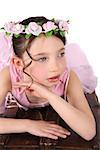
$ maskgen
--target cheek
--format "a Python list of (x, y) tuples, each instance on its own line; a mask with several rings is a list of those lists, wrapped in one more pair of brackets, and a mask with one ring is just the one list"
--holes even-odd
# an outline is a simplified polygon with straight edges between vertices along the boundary
[(60, 67), (63, 72), (67, 66), (67, 64), (66, 59), (62, 59), (64, 60), (60, 63)]
[(47, 72), (45, 68), (41, 67), (35, 67), (30, 69), (32, 70), (30, 72), (33, 77), (34, 79), (34, 77), (38, 79), (40, 81), (45, 80), (43, 79), (47, 78)]

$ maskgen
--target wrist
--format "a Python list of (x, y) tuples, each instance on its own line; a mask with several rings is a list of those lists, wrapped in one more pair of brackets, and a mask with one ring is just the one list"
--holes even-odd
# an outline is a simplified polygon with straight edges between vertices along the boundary
[(34, 123), (37, 121), (29, 119), (25, 119), (24, 126), (24, 132), (26, 132), (31, 133), (31, 129), (35, 128), (34, 127)]
[(31, 121), (30, 119), (24, 119), (23, 122), (23, 132), (28, 132), (29, 130), (29, 128)]

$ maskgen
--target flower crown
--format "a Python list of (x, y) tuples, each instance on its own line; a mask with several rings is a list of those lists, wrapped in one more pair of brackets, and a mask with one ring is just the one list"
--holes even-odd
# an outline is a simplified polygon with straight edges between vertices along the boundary
[(5, 24), (3, 28), (0, 28), (2, 31), (3, 29), (3, 33), (4, 31), (6, 35), (10, 36), (14, 35), (17, 38), (23, 36), (27, 39), (31, 36), (34, 35), (34, 36), (38, 36), (42, 33), (44, 33), (47, 37), (52, 35), (58, 33), (63, 37), (65, 37), (65, 32), (69, 33), (68, 32), (69, 28), (68, 29), (69, 19), (68, 21), (64, 21), (60, 20), (61, 21), (55, 21), (53, 18), (52, 20), (47, 22), (47, 23), (42, 24), (41, 22), (35, 23), (37, 22), (31, 22), (27, 25), (23, 25), (19, 23), (11, 22)]

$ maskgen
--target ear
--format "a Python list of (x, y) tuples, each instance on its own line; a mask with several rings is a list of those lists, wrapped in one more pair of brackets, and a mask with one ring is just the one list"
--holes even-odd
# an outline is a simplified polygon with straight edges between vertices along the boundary
[(12, 61), (11, 59), (12, 62), (18, 70), (22, 70), (24, 66), (23, 60), (20, 58), (16, 56), (13, 56)]

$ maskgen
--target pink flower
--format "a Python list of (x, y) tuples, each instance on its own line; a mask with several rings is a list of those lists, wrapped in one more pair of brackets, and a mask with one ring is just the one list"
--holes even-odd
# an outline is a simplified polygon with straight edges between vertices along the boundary
[[(69, 30), (68, 26), (68, 22), (67, 21), (57, 20), (53, 20), (52, 18), (52, 21), (49, 21), (43, 24), (44, 25), (39, 25), (39, 24), (35, 22), (31, 22), (27, 25), (23, 25), (18, 22), (17, 23), (13, 22), (6, 23), (3, 28), (0, 28), (0, 30), (3, 29), (5, 33), (7, 33), (8, 36), (12, 36), (14, 33), (14, 35), (16, 38), (20, 36), (21, 33), (25, 33), (25, 38), (27, 38), (27, 39), (32, 35), (33, 35), (37, 36), (42, 33), (46, 34), (46, 36), (50, 36), (55, 33), (58, 32), (60, 32), (61, 36), (65, 36), (66, 35), (62, 32), (64, 31), (64, 32)], [(40, 24), (43, 22), (39, 22)]]
[(12, 28), (13, 35), (14, 34), (18, 34), (23, 33), (24, 27), (23, 25), (19, 24), (14, 24)]
[(59, 26), (60, 30), (64, 31), (68, 31), (69, 29), (67, 21), (59, 21)]
[(12, 29), (15, 23), (13, 22), (7, 22), (9, 23), (5, 23), (4, 28), (6, 32), (11, 33), (12, 33)]
[(55, 22), (48, 21), (48, 22), (43, 24), (43, 28), (45, 31), (46, 32), (56, 29), (58, 27), (53, 23)]
[(32, 34), (38, 36), (42, 31), (42, 27), (36, 23), (35, 22), (31, 22), (31, 24), (30, 22), (25, 31), (26, 34)]
[(18, 34), (22, 33), (23, 29), (24, 31), (24, 26), (20, 24), (16, 24), (13, 22), (8, 22), (10, 23), (6, 23), (4, 26), (5, 31), (8, 33), (14, 34)]

